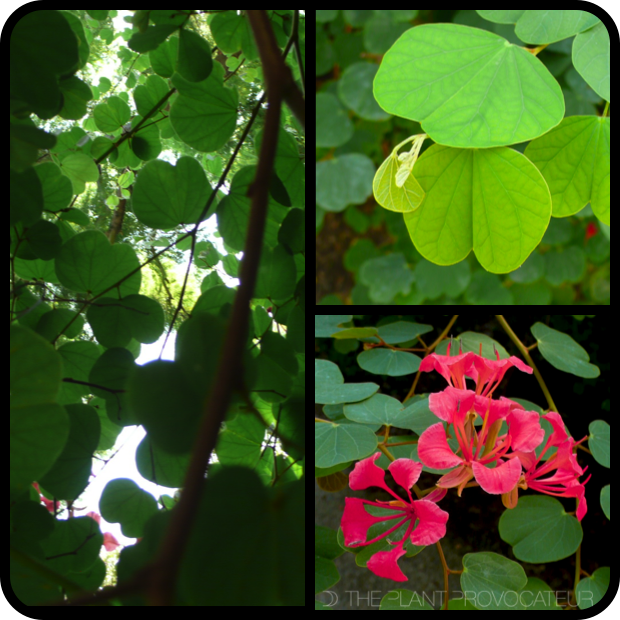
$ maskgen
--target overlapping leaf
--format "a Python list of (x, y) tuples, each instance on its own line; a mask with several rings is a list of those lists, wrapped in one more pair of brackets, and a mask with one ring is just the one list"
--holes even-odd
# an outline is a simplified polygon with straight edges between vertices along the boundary
[(374, 82), (374, 94), (380, 106), (392, 114), (420, 122), (423, 128), (436, 143), (456, 147), (479, 147), (484, 148), (513, 144), (533, 139), (543, 134), (561, 121), (565, 111), (564, 100), (560, 86), (540, 60), (523, 48), (513, 45), (495, 33), (456, 24), (427, 24), (410, 29), (400, 37), (384, 57)]
[(599, 219), (608, 225), (610, 224), (610, 118), (591, 116), (575, 116), (565, 118), (559, 125), (540, 138), (531, 142), (523, 153), (539, 168), (551, 192), (554, 217), (565, 217), (577, 213), (590, 202), (593, 210)]
[(522, 153), (506, 148), (479, 150), (470, 149), (466, 150), (434, 145), (422, 154), (416, 165), (416, 176), (426, 193), (424, 201), (417, 211), (403, 214), (415, 247), (424, 257), (437, 264), (450, 265), (463, 260), (472, 249), (484, 268), (494, 273), (507, 273), (520, 267), (540, 241), (548, 225), (551, 213), (551, 199), (547, 185), (537, 168)]

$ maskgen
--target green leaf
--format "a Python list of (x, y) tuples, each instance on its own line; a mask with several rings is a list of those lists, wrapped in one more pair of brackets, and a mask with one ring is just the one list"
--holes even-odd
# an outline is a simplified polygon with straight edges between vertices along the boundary
[[(181, 455), (189, 452), (197, 431), (201, 412), (201, 399), (187, 377), (179, 363), (165, 360), (156, 360), (135, 368), (128, 386), (129, 401), (139, 423), (143, 425), (154, 443), (170, 454)], [(175, 415), (171, 417), (170, 411), (176, 411)]]
[(106, 521), (120, 523), (123, 535), (130, 537), (140, 537), (144, 535), (144, 526), (151, 516), (157, 512), (157, 504), (153, 496), (139, 487), (133, 480), (125, 478), (118, 478), (107, 483), (103, 491), (99, 504), (101, 514)]
[(178, 71), (183, 77), (192, 82), (199, 82), (208, 78), (213, 68), (213, 63), (209, 44), (198, 33), (182, 28), (179, 34), (179, 46)]
[(491, 610), (514, 610), (523, 608), (517, 595), (527, 582), (525, 571), (521, 565), (499, 554), (487, 552), (469, 553), (463, 557), (463, 572), (461, 576), (461, 587), (463, 591), (474, 597), (471, 602), (475, 603), (478, 609)]
[(97, 560), (103, 541), (103, 536), (96, 521), (90, 517), (82, 516), (64, 520), (56, 520), (54, 532), (40, 543), (44, 557), (55, 558), (53, 569), (62, 574), (66, 574), (70, 571), (80, 572), (87, 569)]
[(318, 380), (315, 365), (315, 403), (326, 404), (335, 404), (360, 401), (369, 397), (379, 389), (379, 386), (373, 383), (354, 383), (350, 384), (338, 383), (326, 383)]
[[(340, 575), (333, 561), (320, 557), (315, 556), (315, 594), (322, 592), (334, 585), (340, 580)], [(315, 607), (322, 609), (330, 609), (329, 607), (317, 606), (321, 604), (315, 600)]]
[[(378, 203), (386, 209), (399, 212), (413, 211), (419, 207), (423, 200), (425, 194), (415, 177), (411, 174), (425, 136), (423, 133), (421, 136), (412, 136), (397, 146), (376, 172), (373, 182), (373, 192)], [(410, 153), (403, 153), (397, 156), (398, 149), (409, 141), (413, 141), (413, 146)]]
[[(63, 245), (59, 254), (55, 261), (55, 268), (60, 282), (69, 289), (82, 293), (98, 294), (113, 285), (122, 277), (139, 268), (139, 262), (133, 247), (125, 244), (117, 244), (113, 246), (102, 232), (97, 230), (90, 230), (74, 236)], [(123, 296), (136, 293), (140, 290), (141, 272), (137, 271), (117, 287)]]
[(236, 127), (238, 100), (237, 90), (224, 87), (221, 79), (213, 73), (207, 79), (200, 82), (190, 82), (185, 79), (177, 72), (172, 79), (174, 86), (178, 89), (179, 95), (171, 106), (169, 118), (172, 125), (180, 139), (200, 152), (210, 152), (218, 150), (225, 145), (232, 135)]
[(337, 332), (341, 330), (348, 329), (340, 326), (342, 324), (351, 321), (353, 315), (315, 315), (315, 338), (323, 338), (330, 337)]
[(515, 30), (517, 35), (522, 41), (532, 44), (547, 44), (555, 42), (571, 37), (592, 27), (600, 21), (595, 15), (586, 11), (574, 10), (524, 10), (520, 11), (502, 10), (479, 10), (476, 12), (486, 19), (493, 22), (518, 24)]
[(606, 422), (602, 420), (595, 420), (589, 424), (589, 433), (588, 444), (593, 455), (597, 462), (608, 468), (610, 467), (610, 425)]
[(212, 191), (203, 170), (198, 162), (192, 157), (180, 157), (175, 167), (163, 160), (154, 160), (147, 163), (139, 173), (135, 184), (132, 201), (135, 215), (143, 223), (154, 228), (166, 230), (171, 229), (181, 224), (195, 224), (203, 210)]
[(556, 593), (542, 580), (534, 577), (530, 577), (520, 594), (520, 598), (527, 610), (563, 610), (562, 606), (558, 604), (556, 597)]
[(257, 276), (257, 281), (254, 293), (257, 298), (286, 299), (292, 289), (294, 289), (297, 277), (297, 273), (293, 256), (282, 245), (278, 245), (272, 250), (266, 247), (261, 254), (261, 259)]
[(539, 349), (543, 357), (553, 366), (566, 372), (585, 378), (594, 378), (600, 376), (600, 369), (596, 366), (589, 363), (589, 356), (585, 349), (578, 344), (572, 337), (547, 326), (537, 321), (531, 328), (532, 333), (538, 342)]
[(50, 470), (44, 476), (37, 478), (41, 485), (57, 499), (76, 500), (88, 484), (92, 466), (93, 454), (99, 444), (101, 429), (99, 418), (94, 407), (82, 404), (71, 404), (64, 407), (69, 416), (70, 426), (69, 435), (62, 452)]
[(590, 116), (575, 116), (566, 118), (556, 127), (543, 136), (529, 143), (524, 153), (540, 170), (551, 192), (554, 217), (565, 217), (579, 212), (590, 202), (595, 215), (606, 224), (610, 225), (610, 118)]
[[(356, 62), (346, 68), (338, 85), (338, 93), (341, 101), (363, 119), (371, 121), (383, 121), (389, 118), (388, 114), (379, 107), (372, 94), (372, 83), (378, 69), (377, 65), (366, 62)], [(350, 129), (352, 136), (353, 130), (351, 122), (339, 103), (337, 106), (340, 110), (340, 118), (338, 124), (335, 117), (332, 122), (334, 131), (338, 133), (345, 129)], [(317, 98), (317, 104), (320, 96), (332, 98), (332, 95), (318, 93)], [(317, 123), (320, 117), (317, 105)]]
[[(401, 344), (416, 340), (419, 336), (433, 331), (434, 327), (427, 324), (423, 324), (407, 321), (394, 321), (394, 322), (382, 325), (378, 327), (378, 334), (385, 343), (390, 344)], [(380, 342), (375, 338), (370, 339), (371, 342)]]
[(610, 101), (610, 37), (606, 26), (599, 22), (596, 26), (587, 31), (580, 34), (575, 38), (572, 57), (575, 68), (598, 95), (606, 101)]
[(106, 347), (123, 347), (128, 345), (133, 337), (141, 343), (154, 343), (163, 332), (164, 324), (164, 313), (160, 304), (151, 298), (141, 295), (130, 295), (122, 299), (102, 298), (88, 308), (87, 316), (97, 340)]
[(316, 162), (316, 198), (317, 204), (327, 211), (339, 212), (344, 210), (349, 204), (361, 204), (366, 201), (372, 190), (371, 178), (375, 171), (374, 164), (367, 156), (359, 153), (344, 154), (344, 155), (325, 161)]
[(610, 520), (610, 485), (605, 485), (601, 490), (600, 500), (601, 506), (606, 517)]
[[(179, 573), (178, 584), (179, 592), (191, 606), (225, 606), (233, 593), (230, 588), (231, 578), (238, 579), (245, 585), (234, 592), (236, 603), (242, 606), (303, 605), (305, 580), (298, 577), (304, 574), (304, 546), (291, 544), (304, 535), (304, 514), (305, 506), (303, 482), (299, 480), (290, 483), (286, 489), (266, 486), (256, 473), (248, 468), (232, 466), (221, 469), (212, 475), (209, 471), (209, 484), (205, 486), (196, 515), (199, 526), (192, 529)], [(240, 558), (247, 557), (248, 540), (253, 540), (253, 550), (261, 557), (260, 570), (251, 562), (239, 562)], [(254, 506), (253, 510), (245, 510), (248, 505)]]
[(373, 454), (377, 448), (378, 438), (370, 428), (356, 424), (339, 425), (331, 423), (315, 423), (315, 463), (317, 467), (326, 468), (345, 462), (359, 460)]
[(402, 253), (398, 252), (366, 261), (360, 269), (359, 276), (361, 282), (369, 287), (369, 295), (372, 301), (378, 304), (384, 304), (391, 303), (397, 294), (401, 293), (405, 295), (409, 293), (414, 277)]
[(588, 609), (600, 602), (609, 589), (610, 583), (610, 567), (601, 567), (594, 571), (592, 575), (581, 580), (577, 586), (576, 590), (577, 602), (580, 609)]
[(344, 411), (345, 415), (348, 419), (359, 423), (402, 427), (401, 422), (405, 422), (409, 413), (404, 410), (401, 402), (394, 398), (383, 394), (375, 394), (370, 398), (359, 403), (344, 405)]
[(473, 250), (483, 268), (494, 273), (507, 273), (520, 267), (543, 237), (551, 216), (551, 199), (547, 185), (538, 169), (521, 153), (505, 147), (484, 150), (470, 149), (465, 150), (433, 145), (421, 155), (416, 165), (416, 177), (427, 195), (417, 211), (403, 214), (415, 248), (428, 260), (440, 265), (451, 265), (461, 261)]
[(502, 539), (513, 546), (513, 552), (518, 559), (525, 562), (536, 563), (553, 562), (570, 556), (578, 549), (583, 537), (583, 530), (577, 518), (566, 513), (562, 505), (557, 499), (544, 495), (534, 495), (520, 498), (516, 507), (505, 511), (499, 521), (499, 532)]
[(385, 55), (374, 82), (374, 94), (380, 106), (391, 114), (420, 122), (424, 130), (436, 143), (456, 147), (490, 147), (514, 144), (538, 137), (559, 123), (564, 115), (564, 100), (560, 86), (540, 60), (527, 51), (488, 31), (455, 24), (427, 24), (411, 28), (401, 36)]
[(415, 373), (419, 368), (421, 362), (421, 358), (411, 353), (389, 349), (381, 349), (377, 348), (360, 353), (358, 360), (360, 367), (374, 374), (378, 374), (390, 376), (402, 376)]

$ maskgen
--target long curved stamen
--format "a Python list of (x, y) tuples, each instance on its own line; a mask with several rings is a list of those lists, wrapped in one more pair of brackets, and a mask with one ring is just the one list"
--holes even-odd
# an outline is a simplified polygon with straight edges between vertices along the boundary
[(382, 539), (390, 534), (395, 531), (403, 525), (406, 521), (412, 518), (408, 516), (392, 528), (384, 533), (369, 541), (355, 545), (356, 546), (364, 546), (369, 545)]

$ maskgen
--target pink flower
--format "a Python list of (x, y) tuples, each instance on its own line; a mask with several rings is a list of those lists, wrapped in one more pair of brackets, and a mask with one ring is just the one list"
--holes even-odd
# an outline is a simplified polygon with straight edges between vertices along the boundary
[[(445, 489), (434, 491), (422, 500), (413, 500), (410, 490), (419, 478), (422, 468), (422, 464), (406, 458), (397, 459), (390, 464), (388, 468), (397, 484), (404, 488), (409, 500), (404, 500), (388, 487), (384, 481), (385, 471), (374, 463), (382, 454), (378, 452), (373, 455), (358, 462), (349, 477), (350, 489), (360, 490), (372, 487), (380, 487), (394, 497), (395, 501), (372, 501), (355, 498), (345, 498), (345, 508), (341, 522), (345, 544), (350, 547), (369, 545), (387, 536), (409, 521), (406, 533), (400, 542), (388, 541), (396, 547), (390, 551), (381, 551), (376, 553), (368, 560), (367, 567), (378, 576), (399, 581), (408, 581), (397, 563), (398, 559), (406, 553), (404, 545), (407, 540), (415, 545), (423, 546), (435, 543), (445, 535), (448, 513), (440, 509), (435, 503), (446, 495)], [(366, 541), (368, 530), (372, 525), (389, 520), (398, 520), (393, 527), (370, 541)], [(372, 516), (365, 511), (364, 504), (368, 504), (394, 511), (394, 515)]]
[[(121, 545), (111, 533), (107, 532), (104, 535), (104, 540), (103, 545), (107, 551), (113, 551)], [(101, 519), (100, 515), (94, 511), (90, 511), (84, 516), (89, 516), (93, 519), (99, 524)]]
[(451, 386), (461, 389), (466, 389), (465, 375), (470, 376), (476, 383), (476, 395), (490, 396), (502, 379), (504, 375), (510, 367), (515, 366), (525, 373), (532, 374), (533, 370), (519, 359), (513, 356), (507, 359), (501, 360), (496, 350), (496, 360), (489, 360), (471, 352), (450, 357), (451, 343), (448, 343), (447, 355), (432, 354), (426, 357), (422, 362), (419, 370), (428, 372), (436, 370), (446, 379)]
[[(538, 458), (533, 451), (515, 453), (523, 464), (525, 470), (518, 483), (512, 491), (510, 498), (504, 498), (504, 504), (513, 507), (517, 502), (518, 487), (524, 489), (532, 489), (550, 495), (561, 497), (576, 497), (579, 501), (576, 516), (580, 522), (587, 512), (587, 505), (585, 497), (585, 484), (589, 481), (590, 475), (582, 484), (577, 480), (586, 470), (582, 469), (578, 463), (573, 450), (575, 446), (584, 441), (586, 437), (577, 442), (567, 434), (561, 416), (556, 412), (550, 412), (542, 417), (552, 424), (553, 430)], [(545, 461), (541, 460), (549, 447), (557, 447), (557, 453)], [(555, 470), (553, 474), (547, 477), (544, 476)]]
[(39, 486), (37, 482), (33, 482), (32, 485), (37, 491), (39, 494), (41, 502), (45, 505), (46, 509), (51, 513), (54, 514), (55, 509), (54, 508), (54, 501), (48, 499), (42, 494), (40, 492)]
[[(457, 466), (438, 481), (437, 486), (445, 488), (458, 487), (458, 495), (473, 477), (487, 493), (503, 494), (513, 490), (521, 475), (521, 465), (518, 458), (506, 454), (510, 448), (531, 451), (540, 444), (544, 437), (537, 412), (525, 412), (520, 405), (503, 397), (495, 401), (491, 399), (491, 395), (510, 367), (515, 366), (525, 372), (532, 373), (532, 369), (516, 357), (501, 361), (496, 350), (496, 360), (489, 360), (471, 352), (449, 357), (450, 345), (447, 356), (432, 354), (424, 359), (420, 367), (422, 371), (438, 370), (450, 384), (443, 392), (429, 395), (429, 408), (441, 419), (453, 425), (454, 433), (458, 443), (460, 455), (455, 454), (448, 444), (446, 431), (441, 423), (431, 426), (421, 434), (418, 444), (418, 454), (423, 463), (429, 467), (441, 469)], [(466, 388), (466, 375), (474, 379), (476, 386), (475, 392)], [(507, 422), (509, 433), (498, 438), (503, 419)], [(477, 431), (474, 422), (478, 414), (483, 419), (482, 427)]]
[[(442, 469), (457, 466), (454, 470), (445, 475), (437, 482), (437, 486), (445, 488), (458, 487), (458, 495), (473, 477), (485, 491), (491, 494), (504, 494), (514, 488), (521, 476), (521, 465), (518, 458), (503, 459), (511, 446), (527, 447), (529, 451), (538, 446), (544, 437), (544, 431), (540, 426), (538, 414), (534, 412), (527, 412), (518, 404), (505, 398), (495, 401), (487, 397), (476, 395), (473, 391), (447, 387), (443, 392), (429, 395), (429, 408), (440, 418), (453, 425), (454, 433), (459, 445), (460, 455), (455, 454), (448, 443), (446, 431), (440, 422), (424, 430), (418, 441), (418, 455), (423, 463), (431, 468)], [(510, 428), (506, 435), (497, 437), (504, 418)], [(476, 414), (483, 418), (482, 427), (477, 431), (473, 424)], [(496, 464), (493, 469), (486, 467), (491, 464)]]

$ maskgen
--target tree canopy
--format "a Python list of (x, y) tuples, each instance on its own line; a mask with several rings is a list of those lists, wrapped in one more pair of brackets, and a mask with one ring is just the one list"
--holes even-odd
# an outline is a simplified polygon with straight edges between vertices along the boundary
[[(15, 13), (10, 45), (10, 285), (11, 583), (18, 605), (304, 605), (304, 578), (305, 210), (305, 14), (299, 11), (41, 10)], [(148, 431), (135, 456), (143, 477), (169, 488), (182, 488), (178, 503), (167, 495), (156, 499), (127, 478), (109, 482), (98, 506), (103, 517), (140, 542), (120, 551), (117, 587), (102, 589), (106, 568), (99, 555), (104, 536), (94, 518), (74, 515), (71, 509), (89, 483), (93, 453), (112, 447), (122, 428), (139, 423)], [(141, 347), (175, 331), (175, 359), (135, 364)], [(65, 501), (69, 519), (40, 501)]]

